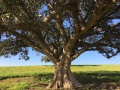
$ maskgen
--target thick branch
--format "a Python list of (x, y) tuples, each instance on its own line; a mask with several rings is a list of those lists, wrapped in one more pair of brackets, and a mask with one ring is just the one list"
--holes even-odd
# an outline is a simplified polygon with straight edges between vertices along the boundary
[(35, 34), (39, 44), (40, 44), (41, 47), (36, 47), (38, 46), (34, 45), (34, 41), (33, 43), (30, 39), (23, 35), (21, 35), (18, 33), (14, 31), (8, 29), (7, 27), (0, 25), (2, 27), (2, 31), (1, 29), (0, 31), (5, 32), (9, 30), (9, 32), (16, 36), (17, 37), (21, 38), (23, 41), (36, 50), (45, 54), (49, 56), (53, 61), (54, 64), (56, 62), (52, 52), (49, 50), (48, 46), (45, 45), (47, 44), (43, 43), (45, 42), (41, 40), (43, 40), (39, 34), (35, 31), (32, 30), (32, 33)]
[(41, 48), (41, 46), (40, 48), (37, 44), (36, 46), (35, 43), (25, 36), (24, 35), (20, 35), (19, 33), (12, 31), (9, 32), (11, 33), (17, 37), (21, 38), (24, 42), (25, 43), (32, 47), (33, 48), (37, 51), (38, 51), (44, 54), (44, 52)]
[(56, 23), (56, 25), (58, 29), (59, 30), (64, 43), (65, 46), (66, 43), (66, 33), (64, 28), (62, 24), (63, 24), (62, 19), (63, 18), (59, 16), (61, 15), (57, 15), (56, 20), (57, 18)]
[(116, 19), (120, 19), (120, 16), (111, 17), (113, 16), (110, 16), (120, 9), (120, 7), (119, 5), (116, 9), (104, 17), (100, 18), (91, 28), (95, 27), (96, 26), (101, 22), (106, 19), (107, 20)]
[[(98, 20), (106, 14), (111, 7), (113, 7), (114, 3), (111, 3), (109, 4), (104, 7), (104, 11), (102, 10), (103, 8), (98, 8), (101, 9), (97, 11), (97, 8), (96, 10), (93, 14), (88, 22), (86, 23), (84, 31), (83, 30), (84, 33), (88, 31), (96, 22)], [(101, 12), (98, 12), (99, 11)], [(94, 17), (94, 18), (93, 19), (93, 17)]]
[[(71, 36), (70, 40), (69, 40), (67, 45), (66, 46), (66, 47), (68, 51), (66, 52), (72, 52), (72, 46), (73, 48), (76, 41), (77, 40), (78, 40), (80, 36), (87, 32), (95, 23), (99, 18), (103, 17), (106, 13), (107, 11), (108, 13), (108, 11), (112, 6), (114, 3), (111, 3), (105, 6), (104, 10), (105, 11), (101, 10), (102, 9), (104, 8), (100, 8), (100, 10), (98, 10), (102, 12), (98, 12), (96, 11), (98, 13), (95, 14), (94, 12), (90, 19), (86, 24), (84, 28), (81, 28), (82, 31), (81, 32), (77, 32)], [(94, 17), (94, 18), (93, 19), (93, 17)]]
[(41, 51), (39, 52), (43, 53), (42, 49), (40, 49), (40, 47), (34, 44), (34, 42), (30, 40), (30, 39), (23, 35), (21, 35), (18, 33), (8, 29), (7, 27), (0, 25), (1, 29), (0, 31), (5, 32), (9, 30), (10, 33), (17, 37), (21, 38), (24, 42), (25, 43), (32, 47), (37, 51)]
[(75, 52), (77, 53), (73, 56), (72, 57), (72, 61), (78, 57), (80, 55), (86, 51), (89, 47), (85, 46), (87, 47), (83, 47), (82, 49), (78, 50), (78, 52)]

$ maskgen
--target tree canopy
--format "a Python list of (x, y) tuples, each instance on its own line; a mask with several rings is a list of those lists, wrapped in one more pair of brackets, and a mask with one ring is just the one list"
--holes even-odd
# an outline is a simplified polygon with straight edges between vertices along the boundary
[[(0, 45), (1, 50), (0, 53), (1, 57), (3, 55), (7, 56), (11, 54), (12, 55), (17, 55), (20, 51), (22, 54), (20, 55), (26, 56), (27, 54), (27, 47), (31, 47), (35, 50), (44, 54), (46, 54), (51, 57), (53, 53), (56, 59), (57, 58), (62, 54), (64, 48), (65, 49), (69, 49), (70, 53), (70, 56), (74, 59), (79, 56), (82, 52), (86, 51), (95, 50), (102, 54), (108, 58), (109, 58), (119, 53), (120, 49), (120, 42), (119, 38), (120, 30), (120, 22), (115, 23), (115, 19), (119, 19), (120, 21), (120, 4), (118, 3), (113, 3), (113, 1), (109, 0), (96, 0), (86, 1), (78, 0), (72, 0), (66, 1), (68, 0), (61, 1), (37, 0), (1, 0), (0, 3), (0, 34), (1, 38)], [(23, 59), (28, 59), (30, 58), (26, 57)]]
[(36, 51), (44, 54), (48, 57), (43, 57), (43, 61), (44, 60), (52, 61), (56, 66), (58, 62), (64, 62), (62, 63), (71, 62), (83, 53), (87, 51), (97, 51), (105, 56), (105, 57), (110, 58), (120, 53), (120, 3), (115, 0), (0, 0), (0, 56), (4, 56), (7, 57), (10, 55), (16, 55), (20, 53), (20, 54), (23, 59), (27, 60), (29, 59), (28, 54), (28, 47), (30, 47)]

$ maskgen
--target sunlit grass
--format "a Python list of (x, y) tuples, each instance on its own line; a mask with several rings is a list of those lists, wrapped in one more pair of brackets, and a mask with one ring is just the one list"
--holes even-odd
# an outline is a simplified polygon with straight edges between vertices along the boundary
[(74, 65), (76, 66), (72, 66), (71, 68), (73, 72), (90, 72), (103, 71), (120, 71), (120, 65), (82, 65), (78, 66), (80, 65)]
[(25, 76), (31, 76), (39, 74), (49, 73), (53, 73), (54, 71), (54, 67), (52, 66), (46, 66), (48, 67), (44, 66), (17, 66), (13, 67), (0, 67), (0, 78), (7, 77), (12, 77)]
[[(26, 89), (35, 90), (42, 90), (46, 87), (49, 82), (51, 82), (54, 74), (54, 66), (17, 66), (13, 67), (0, 67), (0, 90), (28, 90)], [(120, 65), (75, 65), (70, 67), (76, 79), (86, 87), (84, 87), (86, 90), (87, 86), (89, 88), (91, 84), (89, 83), (97, 82), (101, 83), (116, 82), (120, 82)], [(101, 88), (101, 86), (98, 87)], [(43, 84), (44, 83), (46, 84)]]

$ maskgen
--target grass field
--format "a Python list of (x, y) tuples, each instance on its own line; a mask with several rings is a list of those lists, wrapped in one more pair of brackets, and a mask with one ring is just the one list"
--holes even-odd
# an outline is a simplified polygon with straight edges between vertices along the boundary
[[(54, 71), (54, 67), (52, 66), (19, 66), (15, 67), (0, 67), (0, 90), (41, 90), (45, 89), (45, 88), (48, 84), (48, 83), (52, 81)], [(81, 89), (82, 90), (98, 89), (99, 90), (103, 89), (120, 90), (120, 65), (74, 65), (76, 66), (71, 66), (71, 69), (75, 77), (78, 81), (84, 85)]]

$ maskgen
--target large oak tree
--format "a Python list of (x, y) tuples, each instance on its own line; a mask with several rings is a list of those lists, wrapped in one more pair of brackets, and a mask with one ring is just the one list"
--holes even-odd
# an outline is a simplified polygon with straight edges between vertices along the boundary
[(51, 84), (49, 84), (48, 88), (56, 88), (54, 89), (63, 88), (73, 88), (82, 86), (74, 77), (71, 72), (70, 67), (72, 61), (82, 54), (87, 51), (97, 51), (102, 54), (108, 58), (112, 57), (116, 55), (120, 52), (120, 3), (115, 1), (116, 0), (0, 0), (0, 56), (4, 56), (7, 57), (11, 55), (15, 55), (20, 54), (23, 59), (27, 60), (29, 59), (28, 54), (28, 47), (30, 47), (36, 51), (41, 53), (47, 56), (48, 57), (43, 57), (43, 60), (48, 60), (53, 62), (55, 69), (55, 71), (53, 81)]

